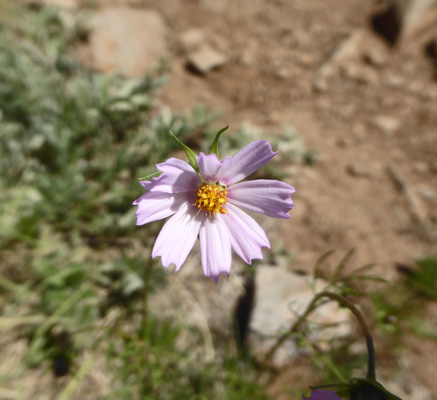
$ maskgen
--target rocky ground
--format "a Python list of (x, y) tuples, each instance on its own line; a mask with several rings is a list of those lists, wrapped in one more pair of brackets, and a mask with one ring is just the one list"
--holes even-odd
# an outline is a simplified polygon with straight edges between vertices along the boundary
[[(79, 58), (92, 68), (109, 73), (120, 70), (129, 75), (141, 75), (163, 60), (171, 71), (171, 78), (159, 94), (160, 103), (174, 111), (185, 111), (200, 103), (224, 109), (221, 125), (231, 124), (230, 134), (245, 120), (267, 132), (272, 132), (280, 145), (281, 166), (288, 175), (286, 180), (298, 189), (293, 198), (296, 204), (290, 221), (278, 221), (268, 227), (272, 241), (281, 241), (294, 257), (285, 268), (310, 273), (317, 258), (333, 248), (338, 259), (350, 248), (357, 248), (351, 267), (376, 262), (375, 272), (392, 281), (397, 279), (396, 264), (412, 265), (415, 258), (436, 253), (437, 235), (437, 2), (430, 0), (379, 1), (305, 0), (133, 0), (115, 1), (48, 0), (75, 14), (86, 11), (92, 29), (87, 46), (79, 51)], [(410, 382), (401, 388), (407, 396), (424, 399), (436, 394), (435, 367), (436, 342), (427, 342), (420, 345), (413, 338), (400, 367), (402, 378)], [(282, 133), (287, 125), (293, 126), (307, 146), (317, 149), (320, 161), (312, 167), (287, 163), (287, 146)], [(278, 388), (285, 384), (287, 373), (278, 380)], [(293, 371), (296, 380), (304, 379)], [(281, 392), (275, 387), (273, 393)]]
[[(334, 1), (254, 1), (230, 2), (169, 0), (157, 2), (144, 0), (135, 2), (131, 7), (115, 6), (99, 8), (91, 19), (94, 29), (84, 59), (91, 67), (108, 72), (120, 70), (132, 75), (141, 75), (160, 60), (167, 60), (173, 74), (159, 97), (172, 111), (181, 111), (198, 104), (205, 103), (225, 110), (222, 121), (236, 128), (242, 121), (248, 121), (267, 132), (281, 132), (287, 123), (295, 127), (307, 146), (317, 148), (321, 161), (311, 170), (284, 162), (285, 171), (291, 175), (289, 180), (296, 188), (294, 218), (290, 224), (278, 224), (281, 236), (286, 237), (295, 256), (295, 266), (301, 269), (312, 268), (314, 257), (331, 248), (344, 251), (357, 246), (357, 264), (376, 262), (384, 276), (392, 277), (394, 262), (409, 263), (415, 257), (429, 253), (435, 243), (436, 205), (436, 119), (437, 89), (435, 56), (437, 11), (432, 8), (422, 10), (422, 1), (412, 2), (413, 11), (397, 18), (405, 24), (394, 45), (384, 36), (376, 34), (370, 22), (380, 9), (375, 4)], [(417, 14), (412, 22), (409, 15)]]

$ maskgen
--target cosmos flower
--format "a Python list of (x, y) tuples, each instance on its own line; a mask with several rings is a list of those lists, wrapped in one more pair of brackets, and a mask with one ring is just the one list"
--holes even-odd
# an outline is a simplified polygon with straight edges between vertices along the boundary
[(240, 182), (271, 160), (275, 155), (268, 141), (260, 140), (251, 143), (243, 148), (233, 157), (226, 157), (221, 163), (216, 154), (197, 154), (196, 159), (199, 173), (187, 162), (174, 158), (157, 165), (157, 169), (162, 173), (159, 177), (139, 182), (148, 191), (132, 204), (139, 206), (136, 213), (137, 225), (142, 225), (172, 216), (164, 225), (157, 238), (152, 251), (152, 258), (160, 256), (164, 267), (175, 264), (177, 272), (185, 261), (199, 235), (202, 267), (205, 275), (217, 281), (221, 273), (230, 274), (232, 258), (232, 249), (249, 265), (253, 259), (263, 259), (261, 247), (270, 247), (266, 234), (256, 221), (239, 208), (277, 218), (290, 219), (288, 211), (295, 206), (289, 195), (296, 191), (292, 186), (277, 180), (256, 180)]
[(302, 396), (302, 400), (341, 400), (341, 399), (335, 392), (325, 389), (322, 389), (318, 390), (313, 390), (311, 394), (310, 398), (308, 398), (303, 395)]

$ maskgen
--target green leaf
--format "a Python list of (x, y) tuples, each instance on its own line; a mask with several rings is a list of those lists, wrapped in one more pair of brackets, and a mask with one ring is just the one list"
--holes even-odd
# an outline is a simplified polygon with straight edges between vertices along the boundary
[(155, 177), (159, 177), (162, 173), (161, 171), (157, 171), (157, 172), (152, 173), (144, 177), (138, 178), (138, 181), (141, 181), (150, 180)]
[(197, 171), (195, 172), (199, 172), (199, 168), (197, 164), (196, 157), (196, 153), (178, 139), (176, 135), (174, 135), (170, 130), (169, 132), (171, 136), (175, 141), (185, 152), (187, 156), (189, 164)]
[(213, 153), (217, 155), (217, 157), (219, 157), (218, 144), (221, 134), (225, 132), (229, 127), (229, 125), (227, 125), (227, 126), (219, 130), (216, 135), (213, 143), (209, 152), (210, 154)]
[(131, 272), (126, 275), (122, 280), (121, 284), (122, 290), (122, 294), (126, 297), (130, 297), (133, 293), (138, 292), (142, 289), (144, 288), (144, 282), (141, 278), (137, 273)]

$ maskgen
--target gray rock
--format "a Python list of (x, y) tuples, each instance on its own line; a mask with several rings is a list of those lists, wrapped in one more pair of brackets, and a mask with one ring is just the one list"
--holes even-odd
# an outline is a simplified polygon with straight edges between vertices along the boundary
[(375, 178), (380, 174), (381, 170), (381, 165), (372, 163), (362, 163), (364, 164), (356, 163), (346, 165), (346, 170), (348, 174), (354, 177), (367, 178)]
[(205, 44), (196, 50), (190, 53), (188, 59), (188, 67), (200, 74), (206, 74), (210, 71), (217, 68), (221, 67), (225, 64), (227, 60), (225, 56), (221, 53), (209, 46)]
[(387, 134), (391, 134), (395, 132), (400, 126), (400, 121), (397, 119), (389, 116), (379, 115), (380, 116), (376, 116), (373, 120), (373, 124), (382, 131)]
[(363, 61), (374, 66), (382, 67), (387, 57), (387, 48), (375, 35), (364, 29), (358, 29), (350, 33), (346, 38), (339, 42), (328, 60), (323, 64), (319, 70), (319, 75), (325, 77), (329, 77), (336, 74), (340, 68), (354, 78), (364, 75), (364, 81), (374, 82), (376, 74), (368, 65), (362, 65)]
[(403, 77), (398, 75), (389, 74), (383, 81), (384, 85), (388, 87), (396, 89), (404, 88), (406, 84), (406, 83)]
[(161, 17), (157, 12), (141, 9), (135, 9), (127, 7), (113, 7), (100, 10), (92, 17), (91, 22), (92, 30), (90, 40), (90, 59), (86, 64), (95, 69), (106, 73), (121, 72), (130, 76), (141, 76), (154, 67), (167, 55), (167, 29)]
[[(437, 7), (437, 0), (408, 0), (408, 7), (404, 8), (403, 22), (404, 26), (403, 32), (403, 36), (407, 37), (412, 35), (419, 30), (424, 28), (424, 25), (428, 25), (431, 21), (428, 20), (429, 16), (430, 10)], [(399, 2), (401, 0), (396, 0)]]
[(239, 63), (245, 66), (251, 66), (255, 64), (256, 62), (256, 55), (257, 51), (256, 46), (253, 42), (249, 42), (245, 48), (237, 55)]
[(413, 171), (420, 173), (427, 173), (429, 170), (428, 164), (426, 162), (422, 161), (417, 161), (413, 163), (412, 162), (412, 167)]
[(363, 55), (363, 58), (365, 62), (373, 66), (380, 68), (384, 67), (386, 65), (388, 57), (386, 51), (383, 51), (380, 46), (373, 46), (367, 49), (366, 49)]
[[(262, 360), (283, 332), (290, 328), (311, 301), (314, 295), (309, 284), (309, 277), (296, 274), (277, 267), (261, 266), (257, 268), (255, 285), (256, 289), (255, 305), (250, 323), (251, 337), (250, 342), (254, 356)], [(321, 323), (338, 323), (337, 327), (315, 332), (313, 339), (322, 341), (333, 335), (344, 335), (350, 331), (350, 325), (340, 323), (349, 321), (349, 315), (346, 310), (340, 308), (332, 301), (318, 308), (312, 315), (312, 320)], [(295, 342), (291, 339), (284, 342), (276, 351), (271, 361), (277, 368), (288, 363), (298, 356), (299, 350)], [(321, 280), (315, 280), (315, 291), (321, 291), (327, 284)]]
[(329, 85), (326, 79), (323, 79), (322, 77), (318, 77), (313, 83), (313, 90), (316, 92), (321, 93), (325, 92), (329, 90)]
[(205, 36), (204, 32), (200, 29), (196, 28), (191, 28), (181, 34), (179, 40), (183, 50), (186, 52), (192, 51), (200, 47), (205, 41)]
[(26, 4), (43, 5), (47, 5), (54, 6), (67, 9), (74, 9), (80, 6), (79, 1), (80, 0), (18, 0), (22, 3)]
[(408, 41), (414, 41), (417, 46), (417, 34), (421, 35), (423, 31), (433, 27), (437, 19), (437, 0), (392, 0), (385, 3), (372, 19), (372, 24), (376, 32), (378, 33), (390, 43), (395, 44), (399, 39), (403, 42)]
[(353, 135), (356, 141), (356, 142), (360, 143), (364, 142), (368, 140), (368, 133), (364, 124), (360, 122), (356, 122), (353, 126), (352, 129)]
[(374, 84), (378, 82), (378, 73), (373, 69), (363, 64), (352, 62), (350, 62), (341, 67), (341, 72), (346, 78), (350, 79), (359, 83)]
[(419, 188), (418, 192), (421, 198), (422, 198), (425, 200), (433, 201), (437, 199), (437, 191), (433, 188), (429, 186), (423, 186)]

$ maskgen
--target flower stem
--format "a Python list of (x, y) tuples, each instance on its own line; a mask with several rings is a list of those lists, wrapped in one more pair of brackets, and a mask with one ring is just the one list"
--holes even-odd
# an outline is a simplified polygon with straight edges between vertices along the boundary
[(367, 378), (375, 380), (375, 353), (372, 339), (369, 328), (363, 316), (356, 306), (344, 297), (338, 294), (326, 291), (316, 294), (313, 299), (305, 311), (301, 316), (285, 335), (283, 335), (269, 351), (266, 357), (270, 358), (291, 333), (296, 332), (306, 318), (316, 307), (317, 302), (322, 298), (328, 298), (337, 302), (351, 311), (358, 321), (360, 325), (366, 341), (368, 356), (368, 361)]
[(312, 348), (313, 350), (322, 361), (326, 368), (330, 370), (337, 378), (338, 380), (343, 382), (347, 381), (346, 377), (344, 376), (343, 375), (341, 371), (335, 366), (329, 358), (318, 349), (316, 345), (309, 340), (308, 340), (302, 335), (301, 334), (303, 342), (308, 346)]
[(369, 335), (365, 335), (367, 348), (368, 356), (368, 368), (366, 378), (376, 380), (375, 365), (375, 353), (374, 349), (373, 340), (370, 334)]

